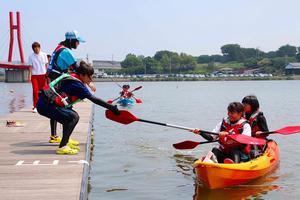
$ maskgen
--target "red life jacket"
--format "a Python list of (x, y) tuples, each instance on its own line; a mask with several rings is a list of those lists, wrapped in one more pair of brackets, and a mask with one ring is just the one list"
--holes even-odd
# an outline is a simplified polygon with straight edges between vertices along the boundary
[(257, 111), (255, 112), (250, 116), (249, 120), (248, 120), (251, 127), (252, 135), (254, 137), (256, 132), (261, 130), (260, 129), (258, 126), (257, 116), (263, 112)]
[(247, 121), (243, 118), (242, 118), (237, 122), (233, 124), (230, 121), (228, 117), (226, 118), (224, 118), (222, 122), (220, 131), (230, 132), (228, 133), (233, 134), (242, 134), (243, 130), (243, 127), (246, 122), (247, 124)]
[[(237, 122), (233, 124), (230, 121), (228, 117), (226, 118), (224, 118), (222, 122), (220, 131), (230, 132), (228, 133), (231, 134), (242, 134), (243, 130), (243, 126), (247, 123), (248, 123), (246, 119), (242, 118)], [(220, 136), (219, 138), (221, 146), (220, 147), (223, 151), (228, 152), (235, 148), (237, 148), (242, 145), (241, 144), (237, 142), (227, 138), (226, 136)], [(251, 148), (247, 146), (243, 147), (242, 150), (243, 152), (247, 154), (250, 153)]]
[(121, 91), (121, 95), (123, 98), (127, 98), (127, 99), (132, 97), (133, 95), (131, 92), (127, 91), (123, 91), (125, 90)]
[[(79, 97), (69, 95), (64, 92), (61, 92), (60, 89), (62, 80), (63, 81), (73, 80), (82, 82), (77, 74), (73, 73), (72, 73), (68, 75), (66, 74), (61, 75), (65, 77), (58, 81), (53, 87), (53, 89), (50, 88), (50, 85), (52, 82), (44, 87), (43, 92), (50, 102), (60, 107), (70, 107), (81, 99), (77, 98)], [(59, 79), (60, 77), (56, 78)], [(54, 82), (56, 79), (53, 81)]]

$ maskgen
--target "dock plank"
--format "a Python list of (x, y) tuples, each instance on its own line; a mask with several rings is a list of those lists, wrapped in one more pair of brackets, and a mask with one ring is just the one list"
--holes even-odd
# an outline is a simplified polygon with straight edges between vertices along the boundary
[[(29, 200), (41, 199), (45, 200), (60, 199), (79, 199), (86, 198), (85, 188), (82, 189), (83, 185), (87, 178), (86, 169), (89, 168), (86, 159), (89, 158), (89, 142), (92, 121), (93, 109), (92, 103), (88, 102), (83, 102), (75, 105), (74, 109), (79, 113), (80, 119), (71, 137), (79, 141), (81, 150), (79, 154), (75, 155), (58, 155), (54, 153), (59, 144), (52, 144), (48, 143), (50, 132), (50, 124), (48, 119), (36, 113), (32, 113), (30, 109), (23, 109), (17, 112), (1, 117), (0, 118), (0, 199), (18, 199)], [(6, 127), (6, 120), (16, 120), (24, 123), (24, 127)], [(63, 130), (58, 124), (58, 134)]]

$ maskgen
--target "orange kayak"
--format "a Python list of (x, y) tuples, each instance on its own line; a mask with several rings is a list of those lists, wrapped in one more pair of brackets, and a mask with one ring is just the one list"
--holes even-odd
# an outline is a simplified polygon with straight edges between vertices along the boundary
[(264, 153), (260, 156), (254, 159), (249, 161), (236, 164), (212, 163), (204, 162), (200, 160), (195, 161), (193, 165), (196, 171), (197, 179), (203, 183), (205, 187), (212, 189), (223, 188), (243, 184), (260, 177), (265, 175), (275, 169), (279, 163), (279, 149), (277, 143), (274, 141), (270, 141), (267, 143), (267, 147)]

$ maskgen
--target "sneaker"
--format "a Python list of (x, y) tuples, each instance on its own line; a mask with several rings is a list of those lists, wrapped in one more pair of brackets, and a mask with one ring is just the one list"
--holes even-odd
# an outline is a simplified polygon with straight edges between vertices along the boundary
[(79, 151), (80, 149), (80, 147), (75, 145), (71, 143), (69, 143), (66, 145), (72, 149)]
[(37, 109), (35, 108), (33, 108), (32, 111), (33, 113), (37, 113)]
[(68, 146), (64, 146), (64, 147), (59, 148), (56, 150), (56, 154), (62, 155), (66, 154), (69, 155), (73, 155), (78, 154), (78, 150), (73, 149)]
[[(51, 136), (49, 142), (50, 143), (60, 143), (62, 139), (61, 137), (57, 136)], [(73, 145), (79, 146), (77, 145), (79, 145), (79, 141), (78, 141), (74, 139), (71, 139), (70, 137), (69, 142), (70, 143)]]
[(61, 137), (57, 136), (50, 136), (49, 144), (50, 143), (60, 143), (62, 139)]
[(79, 146), (77, 145), (79, 145), (79, 141), (78, 141), (74, 139), (71, 139), (70, 137), (69, 142), (70, 143), (73, 145)]

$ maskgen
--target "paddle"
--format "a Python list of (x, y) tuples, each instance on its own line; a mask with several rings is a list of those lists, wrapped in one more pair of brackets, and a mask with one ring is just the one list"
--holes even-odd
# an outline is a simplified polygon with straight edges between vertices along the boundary
[[(112, 111), (106, 109), (105, 113), (106, 117), (111, 120), (121, 123), (126, 125), (131, 123), (137, 121), (154, 124), (164, 126), (191, 131), (191, 132), (195, 129), (193, 128), (192, 128), (170, 124), (152, 121), (141, 119), (138, 118), (126, 110), (118, 110), (120, 111), (120, 115), (114, 115)], [(259, 145), (267, 143), (265, 139), (255, 138), (244, 135), (238, 134), (234, 134), (232, 135), (228, 135), (229, 138), (239, 143), (248, 144), (255, 144)], [(201, 130), (201, 132), (202, 132), (215, 135), (219, 135), (220, 134), (208, 131), (205, 131)], [(238, 135), (240, 136), (235, 136)]]
[[(230, 144), (230, 145), (234, 144), (238, 145), (238, 143), (245, 144), (260, 145), (264, 145), (266, 142), (266, 140), (259, 138), (255, 138), (248, 136), (240, 134), (229, 134), (220, 138), (222, 144)], [(174, 144), (173, 145), (174, 148), (179, 149), (192, 149), (201, 144), (211, 143), (215, 142), (219, 142), (219, 140), (215, 140), (211, 141), (200, 142), (190, 141), (186, 141)]]
[(133, 96), (131, 96), (135, 99), (136, 103), (142, 103), (142, 100), (137, 98)]
[(174, 144), (173, 145), (174, 148), (182, 150), (187, 149), (192, 149), (201, 144), (204, 144), (217, 142), (220, 140), (206, 141), (202, 142), (190, 141), (189, 140), (187, 141), (181, 142)]
[(142, 88), (142, 86), (140, 86), (131, 91), (131, 93)]
[[(212, 143), (212, 142), (216, 142), (219, 140), (216, 140), (212, 141), (200, 142), (190, 141), (186, 141), (175, 144), (173, 144), (174, 148), (179, 149), (192, 149), (201, 144)], [(286, 126), (288, 127), (281, 128), (281, 129), (269, 132), (265, 132), (261, 134), (280, 134), (287, 135), (296, 133), (300, 132), (300, 126)], [(235, 140), (243, 140), (250, 136), (247, 136), (241, 135), (235, 134), (237, 135), (229, 135), (229, 138)], [(264, 144), (265, 142), (260, 141), (262, 140), (255, 140), (254, 142), (257, 142), (254, 144), (261, 143), (259, 144)], [(211, 132), (205, 131), (206, 133), (215, 135), (215, 133)], [(253, 138), (251, 138), (251, 143), (253, 144)], [(244, 138), (242, 139), (236, 137), (240, 137), (242, 136)]]
[[(142, 103), (142, 100), (137, 98), (133, 96), (131, 96), (135, 99), (136, 103)], [(142, 88), (142, 86), (140, 86), (131, 91), (131, 93), (134, 91), (138, 90)]]
[(112, 103), (120, 98), (121, 97), (117, 97), (116, 99), (111, 100), (111, 99), (106, 102), (112, 104)]
[(286, 126), (288, 127), (281, 128), (281, 129), (269, 132), (265, 132), (261, 134), (280, 134), (287, 135), (296, 133), (300, 132), (300, 126)]
[(115, 84), (121, 88), (123, 87), (119, 84), (115, 82)]
[[(296, 133), (300, 132), (300, 126), (286, 126), (288, 127), (284, 127), (280, 129), (274, 131), (266, 132), (260, 133), (264, 135), (271, 134), (278, 134), (287, 135)], [(208, 134), (216, 135), (216, 133), (207, 131), (202, 131), (201, 129), (201, 132), (204, 132)]]

